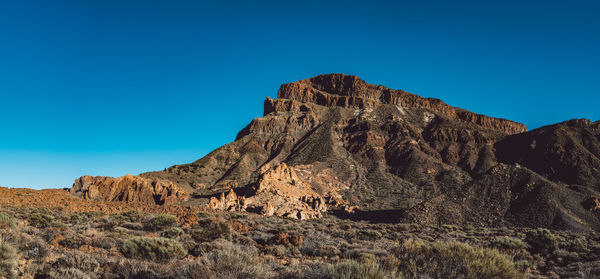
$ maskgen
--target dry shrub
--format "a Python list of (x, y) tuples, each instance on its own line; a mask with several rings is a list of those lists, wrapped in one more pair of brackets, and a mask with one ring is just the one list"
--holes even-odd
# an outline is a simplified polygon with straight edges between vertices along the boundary
[(402, 278), (401, 275), (396, 272), (396, 270), (387, 270), (383, 268), (383, 266), (374, 259), (368, 259), (363, 261), (349, 260), (344, 260), (337, 263), (332, 267), (331, 272), (330, 278), (335, 279), (351, 279), (355, 278), (374, 279), (385, 279)]
[(168, 262), (175, 259), (184, 257), (187, 253), (180, 243), (174, 240), (165, 238), (139, 237), (135, 237), (124, 242), (121, 248), (121, 252), (128, 258), (143, 259), (161, 262)]
[(436, 242), (427, 244), (421, 241), (407, 240), (393, 251), (395, 255), (399, 260), (399, 271), (409, 278), (420, 278), (424, 277), (435, 278), (463, 278), (467, 279), (486, 278), (510, 279), (515, 278), (521, 278), (521, 274), (517, 271), (513, 262), (497, 250), (486, 248), (475, 248), (465, 243), (453, 242)]
[(211, 272), (210, 278), (221, 278), (223, 279), (238, 278), (242, 279), (247, 278), (271, 278), (273, 274), (268, 263), (264, 261), (264, 257), (260, 256), (256, 248), (249, 246), (241, 246), (228, 242), (223, 242), (221, 249), (214, 250), (203, 255), (202, 261)]
[(9, 279), (16, 278), (17, 256), (14, 248), (4, 241), (0, 240), (0, 278), (5, 278)]

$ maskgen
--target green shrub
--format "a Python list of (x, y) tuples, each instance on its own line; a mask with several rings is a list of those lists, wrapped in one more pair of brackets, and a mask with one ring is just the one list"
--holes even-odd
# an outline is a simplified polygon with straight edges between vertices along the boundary
[(54, 221), (54, 217), (51, 211), (45, 208), (39, 208), (32, 211), (27, 218), (31, 226), (33, 226), (39, 228), (45, 228), (50, 227), (53, 225)]
[(14, 229), (15, 225), (14, 223), (14, 219), (8, 215), (0, 212), (0, 229)]
[(5, 278), (9, 279), (16, 278), (17, 256), (14, 248), (6, 243), (0, 240), (0, 278)]
[(197, 241), (201, 242), (212, 241), (220, 238), (226, 240), (231, 240), (232, 236), (232, 229), (230, 224), (223, 221), (214, 220), (210, 222), (205, 224), (199, 229), (192, 231), (192, 237)]
[(87, 215), (86, 214), (74, 213), (69, 217), (69, 221), (68, 222), (72, 224), (79, 224), (84, 223), (89, 221), (89, 219)]
[(401, 278), (401, 275), (394, 270), (388, 271), (383, 268), (382, 265), (373, 259), (364, 261), (348, 260), (344, 260), (337, 263), (332, 267), (330, 273), (328, 277), (334, 279), (352, 279), (356, 278), (373, 279), (384, 279)]
[(128, 258), (142, 259), (163, 262), (168, 262), (173, 259), (184, 257), (187, 253), (179, 242), (165, 238), (135, 237), (124, 242), (121, 248), (121, 252)]
[(514, 263), (497, 250), (486, 248), (475, 248), (465, 243), (453, 242), (446, 243), (442, 242), (436, 242), (429, 244), (420, 241), (408, 240), (394, 250), (395, 255), (399, 261), (399, 270), (402, 274), (414, 277), (447, 278), (464, 278), (468, 279), (483, 278), (521, 278), (520, 274), (516, 269)]
[(184, 234), (184, 230), (178, 227), (173, 227), (161, 233), (161, 236), (167, 238), (175, 239)]
[(451, 232), (458, 231), (459, 229), (458, 227), (453, 225), (448, 224), (444, 224), (439, 227), (439, 230), (445, 233), (449, 233)]
[(498, 249), (504, 251), (512, 251), (519, 250), (527, 248), (527, 244), (520, 240), (520, 239), (509, 237), (504, 236), (502, 237), (497, 237), (490, 240), (490, 247)]
[(549, 253), (554, 251), (557, 247), (557, 242), (556, 238), (548, 229), (542, 228), (537, 229), (533, 230), (527, 232), (525, 240), (531, 247), (532, 253)]
[(572, 251), (582, 253), (589, 253), (590, 251), (589, 247), (584, 238), (581, 237), (577, 237), (577, 238), (569, 240), (570, 241), (566, 242), (565, 247), (566, 248), (570, 251)]
[(380, 239), (382, 236), (383, 235), (379, 232), (374, 230), (360, 229), (356, 234), (359, 239), (364, 240), (374, 241)]
[(175, 216), (168, 214), (160, 214), (151, 219), (147, 222), (146, 221), (144, 225), (147, 229), (156, 231), (172, 227), (177, 225), (178, 223), (178, 218)]

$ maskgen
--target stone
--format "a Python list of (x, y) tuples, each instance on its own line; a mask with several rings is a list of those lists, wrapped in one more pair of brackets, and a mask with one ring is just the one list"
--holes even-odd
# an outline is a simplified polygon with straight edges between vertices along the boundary
[(119, 201), (130, 203), (142, 203), (162, 205), (167, 205), (176, 204), (188, 200), (190, 196), (186, 191), (178, 187), (171, 182), (144, 178), (137, 176), (127, 175), (118, 178), (99, 176), (95, 177), (89, 176), (83, 176), (75, 180), (74, 184), (69, 191), (73, 194), (88, 200)]

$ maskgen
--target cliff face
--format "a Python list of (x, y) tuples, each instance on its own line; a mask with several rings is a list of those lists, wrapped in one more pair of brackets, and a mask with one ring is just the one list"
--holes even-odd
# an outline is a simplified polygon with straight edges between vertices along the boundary
[(87, 200), (120, 201), (130, 203), (141, 203), (163, 205), (175, 204), (186, 200), (190, 197), (186, 191), (176, 186), (171, 182), (147, 179), (137, 176), (127, 175), (122, 177), (116, 178), (99, 176), (95, 177), (89, 176), (83, 176), (77, 179), (70, 191), (73, 194), (78, 195)]
[[(503, 119), (494, 118), (450, 106), (438, 99), (421, 97), (401, 90), (394, 90), (381, 86), (369, 84), (357, 77), (341, 74), (329, 74), (282, 85), (278, 93), (278, 98), (311, 103), (329, 107), (359, 108), (374, 107), (384, 104), (390, 104), (408, 108), (424, 108), (443, 115), (449, 118), (476, 124), (488, 129), (500, 131), (509, 134), (527, 132), (527, 127), (519, 123)], [(273, 105), (273, 111), (277, 106)], [(270, 112), (270, 109), (264, 111)]]
[(573, 121), (528, 132), (526, 126), (512, 121), (485, 116), (448, 105), (438, 99), (424, 98), (407, 92), (369, 84), (356, 77), (340, 74), (329, 74), (282, 85), (276, 99), (267, 98), (264, 102), (264, 116), (253, 120), (237, 134), (236, 140), (189, 164), (172, 166), (164, 171), (144, 173), (139, 177), (152, 181), (168, 181), (193, 195), (187, 203), (206, 204), (213, 209), (244, 210), (303, 219), (318, 217), (322, 211), (356, 207), (372, 215), (389, 214), (378, 219), (433, 223), (464, 223), (493, 226), (517, 224), (578, 230), (600, 229), (600, 210), (589, 210), (600, 195), (597, 179), (600, 175), (598, 122)]

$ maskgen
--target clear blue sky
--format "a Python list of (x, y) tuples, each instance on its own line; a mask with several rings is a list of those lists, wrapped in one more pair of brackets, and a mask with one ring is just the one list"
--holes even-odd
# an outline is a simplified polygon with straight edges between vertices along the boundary
[(162, 169), (171, 165), (190, 162), (233, 140), (237, 132), (254, 118), (262, 115), (262, 104), (266, 96), (275, 97), (279, 85), (319, 74), (337, 72), (357, 75), (369, 82), (441, 99), (450, 104), (477, 112), (522, 122), (532, 128), (573, 118), (600, 119), (600, 6), (597, 1), (271, 1), (20, 1), (0, 1), (0, 185), (16, 187), (69, 187), (75, 178), (83, 174), (118, 176)]

